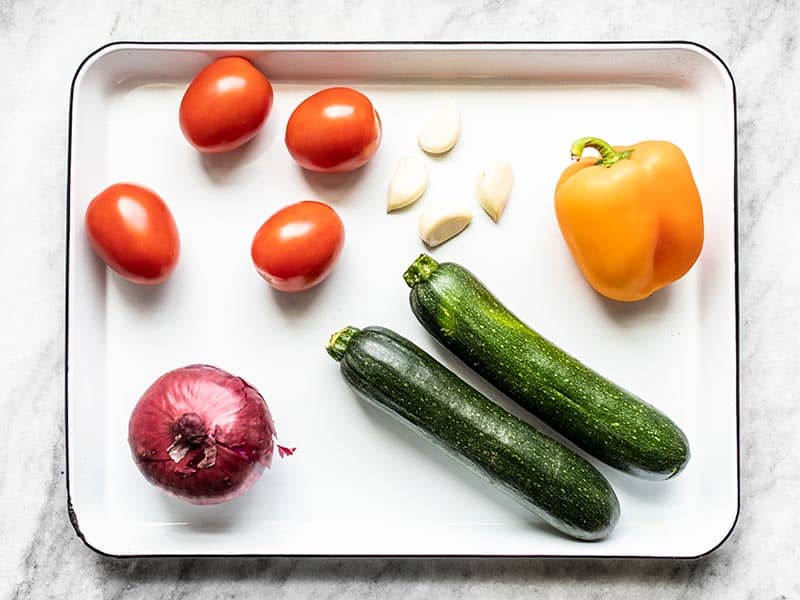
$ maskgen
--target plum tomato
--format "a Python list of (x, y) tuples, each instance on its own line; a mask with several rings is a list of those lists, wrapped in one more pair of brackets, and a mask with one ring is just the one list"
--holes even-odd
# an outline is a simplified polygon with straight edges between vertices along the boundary
[(329, 274), (342, 250), (345, 236), (343, 223), (334, 209), (326, 204), (315, 201), (303, 201), (285, 207), (276, 212), (259, 228), (252, 242), (251, 254), (254, 265), (261, 276), (274, 288), (282, 291), (293, 292), (305, 290), (321, 282)]
[(323, 172), (345, 172), (361, 167), (375, 154), (381, 139), (381, 124), (379, 116), (369, 99), (358, 91), (344, 87), (333, 87), (317, 92), (298, 105), (291, 115), (286, 127), (285, 142), (290, 154), (299, 165), (308, 170)]
[(218, 59), (203, 69), (193, 80), (184, 94), (179, 111), (180, 126), (187, 140), (201, 153), (217, 153), (229, 151), (243, 145), (257, 134), (269, 115), (273, 101), (273, 90), (267, 78), (246, 59), (233, 56)]
[(127, 183), (116, 183), (103, 190), (89, 203), (85, 215), (85, 225), (88, 238), (95, 253), (112, 269), (131, 282), (145, 284), (153, 284), (163, 282), (176, 266), (180, 251), (180, 242), (177, 226), (167, 205), (154, 191), (138, 185)]

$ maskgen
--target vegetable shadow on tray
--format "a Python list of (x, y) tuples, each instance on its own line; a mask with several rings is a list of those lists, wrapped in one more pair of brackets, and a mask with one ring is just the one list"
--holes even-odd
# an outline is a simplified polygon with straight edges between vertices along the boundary
[(673, 286), (668, 286), (655, 292), (647, 298), (633, 302), (621, 302), (610, 299), (598, 294), (593, 294), (606, 314), (618, 324), (623, 326), (635, 321), (651, 317), (660, 318), (668, 312), (675, 291)]
[(164, 302), (164, 298), (168, 295), (173, 287), (174, 279), (170, 278), (156, 285), (141, 285), (129, 281), (117, 273), (112, 273), (109, 278), (109, 285), (118, 289), (131, 307), (138, 311), (147, 314), (156, 309)]
[(312, 310), (317, 298), (322, 295), (327, 284), (327, 279), (335, 276), (335, 270), (328, 278), (308, 289), (291, 293), (287, 293), (276, 289), (270, 286), (264, 286), (264, 292), (269, 298), (270, 306), (274, 305), (278, 307), (284, 317), (290, 319), (301, 319), (307, 316), (308, 311)]
[(361, 178), (365, 177), (367, 172), (370, 168), (370, 163), (351, 171), (338, 173), (323, 173), (300, 168), (303, 178), (313, 191), (315, 197), (326, 202), (337, 205), (359, 200), (358, 194), (352, 194), (352, 188), (356, 186)]
[(273, 123), (268, 122), (259, 135), (238, 148), (222, 153), (211, 154), (207, 153), (197, 153), (197, 158), (211, 183), (218, 185), (225, 185), (228, 180), (237, 176), (237, 171), (246, 165), (263, 159), (265, 147), (271, 146), (275, 137), (276, 131)]
[(159, 492), (158, 501), (165, 507), (165, 511), (175, 523), (185, 527), (188, 531), (213, 535), (221, 535), (241, 525), (242, 515), (258, 515), (264, 504), (277, 503), (280, 499), (264, 496), (270, 496), (270, 485), (260, 485), (257, 493), (246, 493), (234, 499), (224, 503), (204, 506), (191, 504)]

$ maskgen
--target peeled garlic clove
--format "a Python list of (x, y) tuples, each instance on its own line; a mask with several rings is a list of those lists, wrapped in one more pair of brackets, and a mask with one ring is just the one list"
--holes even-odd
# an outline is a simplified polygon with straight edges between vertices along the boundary
[(496, 161), (486, 165), (479, 175), (477, 186), (480, 204), (494, 221), (498, 221), (508, 202), (511, 193), (513, 182), (512, 170), (510, 164), (504, 161)]
[(463, 210), (434, 208), (427, 210), (421, 214), (418, 227), (420, 236), (427, 246), (432, 247), (439, 245), (453, 237), (465, 229), (472, 219), (472, 212)]
[(442, 154), (453, 148), (458, 139), (460, 131), (460, 113), (456, 101), (451, 101), (431, 115), (424, 124), (418, 136), (418, 143), (425, 152), (432, 154)]
[(423, 195), (427, 188), (428, 182), (428, 172), (424, 161), (417, 157), (404, 157), (399, 160), (389, 187), (387, 207), (387, 212), (402, 208), (415, 202)]

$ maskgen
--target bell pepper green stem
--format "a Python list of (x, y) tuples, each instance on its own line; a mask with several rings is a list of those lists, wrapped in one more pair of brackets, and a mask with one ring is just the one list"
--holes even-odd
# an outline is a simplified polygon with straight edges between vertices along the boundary
[(616, 150), (609, 144), (600, 138), (594, 137), (585, 137), (577, 140), (571, 145), (571, 155), (573, 160), (579, 160), (581, 157), (585, 148), (589, 147), (593, 148), (599, 152), (600, 158), (596, 164), (606, 167), (610, 167), (619, 161), (630, 158), (631, 154), (633, 153), (633, 149), (624, 150), (620, 152)]
[(359, 333), (360, 329), (350, 326), (348, 326), (332, 335), (326, 348), (329, 355), (336, 361), (340, 361), (348, 347), (353, 336)]

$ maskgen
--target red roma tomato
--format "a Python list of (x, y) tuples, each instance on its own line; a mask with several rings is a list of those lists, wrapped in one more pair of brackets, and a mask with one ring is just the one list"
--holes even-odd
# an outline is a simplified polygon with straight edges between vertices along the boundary
[(193, 80), (184, 94), (179, 111), (180, 126), (187, 140), (199, 151), (205, 153), (216, 153), (229, 151), (242, 145), (254, 137), (267, 119), (273, 103), (273, 90), (268, 79), (246, 59), (238, 57), (226, 57), (215, 61), (203, 69)]
[(256, 233), (252, 243), (251, 254), (254, 265), (263, 278), (275, 288), (282, 291), (292, 292), (305, 290), (321, 282), (330, 272), (342, 249), (344, 242), (344, 225), (335, 210), (326, 204), (314, 201), (303, 201), (282, 208), (268, 219)]
[(91, 201), (85, 213), (85, 226), (89, 240), (94, 251), (110, 268), (134, 283), (153, 284), (162, 282), (170, 275), (177, 263), (180, 251), (180, 243), (178, 230), (172, 215), (164, 201), (153, 191), (137, 185), (125, 183), (117, 183), (106, 188)]
[(309, 97), (298, 105), (290, 117), (286, 128), (285, 143), (293, 159), (304, 168), (315, 171), (328, 172), (339, 172), (350, 171), (362, 166), (375, 154), (381, 140), (381, 122), (378, 114), (366, 96), (352, 89), (344, 87), (336, 87), (323, 90)]

